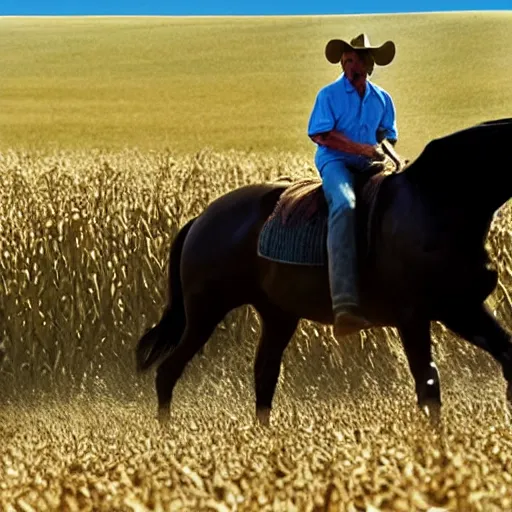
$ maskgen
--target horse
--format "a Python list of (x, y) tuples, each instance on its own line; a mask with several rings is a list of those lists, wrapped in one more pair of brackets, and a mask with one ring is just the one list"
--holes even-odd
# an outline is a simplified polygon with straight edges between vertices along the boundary
[[(512, 118), (483, 122), (431, 140), (416, 159), (409, 161), (400, 172), (358, 175), (356, 186), (356, 237), (361, 308), (372, 327), (394, 327), (398, 332), (415, 386), (416, 404), (429, 418), (439, 418), (442, 408), (439, 375), (431, 350), (431, 322), (438, 321), (456, 335), (489, 353), (501, 366), (508, 402), (512, 402), (512, 336), (494, 317), (485, 302), (497, 285), (498, 275), (485, 248), (485, 243), (494, 213), (512, 196), (512, 169), (503, 151), (512, 140)], [(186, 365), (205, 344), (218, 324), (229, 311), (244, 305), (252, 305), (260, 316), (261, 330), (254, 366), (256, 422), (268, 426), (283, 353), (294, 333), (300, 318), (331, 326), (333, 321), (327, 266), (321, 258), (326, 243), (325, 232), (327, 209), (320, 178), (292, 183), (281, 181), (252, 184), (235, 189), (212, 201), (202, 212), (182, 227), (171, 244), (169, 264), (169, 300), (159, 322), (141, 337), (135, 349), (137, 372), (146, 372), (159, 360), (155, 381), (158, 404), (157, 418), (162, 423), (169, 422), (173, 390)], [(313, 248), (321, 257), (313, 264), (279, 260), (260, 253), (261, 235), (273, 218), (281, 230), (279, 241), (286, 251), (291, 247), (286, 237), (294, 228), (296, 233), (303, 233), (307, 222), (323, 226), (324, 230)]]

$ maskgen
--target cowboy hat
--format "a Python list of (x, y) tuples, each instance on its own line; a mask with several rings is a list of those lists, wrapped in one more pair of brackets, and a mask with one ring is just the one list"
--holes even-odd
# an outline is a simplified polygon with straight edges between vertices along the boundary
[(333, 39), (328, 42), (325, 49), (325, 56), (330, 63), (335, 64), (340, 62), (344, 51), (364, 50), (368, 50), (377, 65), (384, 66), (390, 64), (394, 57), (396, 49), (395, 45), (392, 41), (388, 41), (379, 46), (371, 46), (367, 35), (363, 33), (354, 38), (348, 44), (346, 41), (338, 39)]

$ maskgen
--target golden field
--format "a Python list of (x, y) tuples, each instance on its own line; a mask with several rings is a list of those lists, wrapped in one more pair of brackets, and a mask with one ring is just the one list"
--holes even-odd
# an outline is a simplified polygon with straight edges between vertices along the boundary
[[(337, 345), (326, 328), (304, 321), (285, 354), (271, 428), (265, 431), (253, 423), (252, 365), (259, 321), (250, 307), (232, 313), (222, 322), (203, 353), (194, 359), (176, 388), (172, 426), (162, 430), (156, 423), (152, 374), (141, 378), (134, 374), (133, 347), (144, 330), (158, 319), (166, 300), (168, 248), (178, 229), (210, 201), (237, 186), (287, 175), (298, 177), (314, 175), (312, 147), (304, 133), (315, 91), (337, 74), (323, 57), (323, 46), (330, 37), (367, 31), (375, 41), (393, 38), (398, 44), (397, 59), (389, 69), (378, 69), (374, 79), (393, 94), (399, 112), (400, 153), (413, 158), (430, 138), (487, 119), (510, 116), (512, 69), (503, 50), (510, 42), (511, 13), (242, 19), (0, 19), (0, 53), (4, 58), (0, 104), (0, 313), (0, 506), (1, 510), (346, 510), (350, 511), (511, 510), (512, 440), (502, 377), (491, 358), (454, 337), (440, 325), (432, 326), (446, 414), (442, 432), (431, 431), (414, 407), (413, 384), (395, 331), (375, 329)], [(497, 317), (512, 329), (510, 290), (512, 279), (510, 209), (506, 205), (493, 224), (488, 246), (500, 272), (500, 285), (489, 301)]]
[(365, 31), (376, 45), (393, 38), (398, 49), (391, 66), (376, 69), (372, 79), (389, 91), (396, 103), (401, 152), (414, 157), (430, 138), (485, 120), (510, 115), (512, 68), (510, 55), (512, 12), (357, 16), (201, 18), (0, 18), (0, 50), (2, 69), (0, 104), (0, 148), (77, 149), (92, 148), (157, 150), (168, 149), (175, 154), (199, 151), (206, 146), (217, 150), (289, 151), (310, 157), (314, 147), (306, 136), (307, 121), (318, 89), (338, 76), (340, 69), (326, 61), (323, 47), (333, 37), (350, 38)]
[[(180, 159), (164, 153), (144, 154), (129, 150), (119, 153), (67, 152), (39, 158), (10, 152), (2, 154), (0, 212), (4, 220), (0, 241), (0, 264), (2, 268), (2, 408), (0, 412), (0, 503), (8, 510), (427, 510), (436, 505), (445, 510), (506, 510), (510, 502), (512, 447), (503, 380), (492, 359), (434, 325), (435, 353), (441, 374), (446, 423), (443, 435), (430, 431), (415, 410), (413, 388), (404, 356), (393, 329), (369, 331), (366, 335), (349, 337), (345, 345), (336, 345), (328, 329), (304, 321), (286, 352), (270, 432), (254, 424), (252, 365), (259, 323), (250, 307), (234, 312), (222, 322), (203, 353), (192, 362), (177, 387), (171, 428), (160, 430), (156, 423), (152, 374), (142, 378), (134, 374), (133, 346), (146, 327), (158, 319), (166, 297), (166, 266), (169, 245), (179, 226), (211, 199), (236, 185), (275, 178), (281, 173), (303, 176), (314, 172), (304, 160), (283, 154), (280, 159), (235, 153), (204, 152)], [(506, 207), (494, 225), (489, 247), (501, 270), (501, 282), (491, 301), (497, 315), (510, 325), (511, 211)]]

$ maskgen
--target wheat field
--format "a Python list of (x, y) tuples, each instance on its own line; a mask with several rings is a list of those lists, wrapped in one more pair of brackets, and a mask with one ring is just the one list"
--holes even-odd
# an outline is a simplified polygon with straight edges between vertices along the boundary
[[(504, 398), (504, 384), (494, 361), (434, 325), (435, 351), (441, 374), (446, 421), (443, 433), (432, 432), (414, 407), (413, 389), (404, 356), (393, 329), (369, 331), (366, 335), (348, 337), (345, 345), (337, 345), (327, 329), (304, 321), (286, 352), (270, 432), (254, 424), (252, 365), (259, 328), (257, 317), (249, 307), (232, 313), (222, 322), (203, 353), (194, 359), (176, 388), (172, 427), (162, 431), (156, 424), (152, 375), (142, 379), (134, 375), (133, 346), (146, 327), (157, 320), (166, 298), (166, 268), (169, 245), (178, 228), (216, 196), (242, 184), (273, 179), (284, 173), (297, 177), (314, 173), (305, 160), (284, 154), (279, 158), (206, 151), (178, 160), (168, 153), (142, 154), (133, 150), (119, 153), (65, 152), (46, 157), (8, 152), (0, 160), (1, 191), (2, 343), (0, 434), (1, 441), (0, 502), (5, 510), (431, 510), (505, 510), (509, 506), (512, 441)], [(494, 224), (488, 246), (500, 269), (500, 286), (491, 299), (496, 315), (510, 325), (510, 211), (506, 207)]]
[[(258, 318), (249, 306), (231, 313), (219, 326), (203, 352), (194, 359), (177, 385), (171, 425), (163, 429), (156, 423), (153, 375), (135, 376), (134, 345), (145, 329), (157, 321), (167, 298), (167, 264), (170, 245), (179, 228), (213, 199), (238, 186), (287, 176), (315, 176), (311, 150), (302, 134), (313, 91), (333, 73), (317, 59), (307, 40), (320, 44), (334, 28), (353, 31), (362, 24), (383, 38), (391, 29), (409, 45), (409, 62), (428, 39), (439, 42), (411, 78), (418, 87), (442, 60), (445, 80), (455, 79), (446, 72), (454, 47), (443, 53), (442, 35), (458, 28), (461, 55), (475, 34), (497, 34), (507, 42), (511, 14), (459, 15), (466, 25), (455, 25), (456, 15), (438, 16), (240, 20), (224, 38), (226, 20), (67, 20), (0, 19), (0, 53), (6, 57), (0, 106), (0, 390), (0, 509), (5, 511), (146, 510), (448, 511), (512, 510), (512, 438), (502, 376), (494, 360), (434, 324), (434, 355), (440, 369), (444, 414), (442, 431), (433, 431), (415, 408), (413, 386), (403, 352), (394, 329), (374, 329), (337, 344), (326, 327), (303, 321), (284, 357), (270, 430), (255, 425), (252, 367), (259, 330)], [(445, 86), (427, 86), (415, 96), (396, 68), (379, 76), (396, 90), (404, 124), (401, 152), (413, 157), (430, 137), (488, 118), (509, 116), (511, 67), (501, 66), (497, 75), (488, 72), (504, 55), (493, 49), (456, 60), (456, 73), (475, 61), (474, 80), (464, 83), (460, 97)], [(493, 222), (487, 246), (500, 274), (499, 286), (488, 300), (496, 316), (512, 329), (511, 206), (505, 205)], [(298, 76), (288, 67), (288, 80), (302, 84), (276, 108), (271, 99), (292, 59), (273, 60), (285, 49), (302, 57)], [(190, 64), (177, 49), (178, 41), (193, 42), (204, 29), (209, 47)], [(253, 65), (244, 68), (241, 48), (265, 49), (266, 73)], [(237, 74), (255, 77), (249, 88), (251, 103), (243, 102), (228, 77)], [(124, 57), (107, 66), (111, 54), (100, 52), (101, 41)], [(175, 26), (167, 46), (153, 28)], [(178, 84), (188, 92), (189, 101), (171, 97)], [(227, 58), (212, 62), (210, 50)], [(206, 93), (213, 83), (219, 85), (216, 95)], [(147, 51), (162, 58), (147, 62)], [(220, 65), (221, 82), (211, 75)], [(426, 97), (440, 91), (435, 104)], [(289, 135), (282, 138), (278, 119)], [(423, 41), (413, 40), (426, 27)]]

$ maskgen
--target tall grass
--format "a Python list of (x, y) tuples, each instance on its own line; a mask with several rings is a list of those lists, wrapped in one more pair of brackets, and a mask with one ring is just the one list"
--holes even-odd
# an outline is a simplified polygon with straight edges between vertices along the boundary
[[(167, 152), (143, 153), (128, 150), (121, 152), (59, 152), (52, 154), (0, 153), (0, 326), (2, 354), (0, 381), (3, 399), (38, 397), (44, 392), (61, 396), (98, 392), (132, 398), (150, 388), (151, 377), (139, 379), (134, 374), (133, 348), (140, 335), (159, 318), (166, 301), (169, 247), (178, 230), (215, 198), (239, 185), (275, 179), (284, 174), (299, 178), (316, 174), (304, 159), (285, 153), (274, 157), (235, 152), (216, 153), (209, 150), (177, 159)], [(304, 320), (285, 355), (282, 384), (290, 387), (294, 381), (305, 391), (321, 383), (327, 391), (336, 385), (356, 389), (362, 383), (385, 379), (389, 386), (411, 382), (394, 330), (376, 330), (346, 339), (347, 343), (338, 347), (328, 329)], [(225, 391), (229, 386), (227, 374), (250, 385), (252, 363), (260, 326), (252, 308), (240, 308), (222, 322), (202, 356), (198, 356), (188, 373), (195, 382), (212, 380)], [(510, 324), (511, 245), (510, 210), (505, 207), (493, 226), (489, 246), (500, 268), (500, 287), (491, 299), (498, 317)], [(455, 345), (459, 363), (447, 365), (455, 374), (460, 366), (469, 365), (478, 373), (493, 363), (464, 344), (437, 343), (438, 357), (446, 360)], [(448, 337), (437, 327), (436, 342)], [(361, 373), (361, 365), (369, 370)]]

